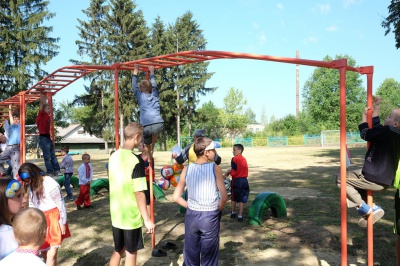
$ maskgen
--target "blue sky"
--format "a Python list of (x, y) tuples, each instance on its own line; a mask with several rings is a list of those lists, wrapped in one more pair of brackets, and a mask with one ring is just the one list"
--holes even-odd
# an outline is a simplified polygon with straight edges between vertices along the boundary
[[(190, 0), (137, 0), (137, 6), (142, 10), (149, 27), (158, 15), (167, 25), (175, 22), (176, 18), (188, 11), (192, 12), (196, 21), (202, 30), (207, 41), (207, 50), (238, 52), (287, 57), (295, 57), (298, 49), (302, 59), (321, 60), (327, 55), (334, 57), (340, 54), (346, 54), (355, 59), (358, 66), (374, 66), (373, 90), (376, 90), (386, 78), (398, 79), (400, 59), (400, 51), (395, 48), (394, 34), (385, 35), (381, 23), (388, 13), (389, 0), (338, 0), (324, 1), (304, 0), (300, 1), (246, 0), (219, 1), (215, 0), (194, 1)], [(227, 60), (218, 59), (210, 62), (209, 71), (216, 74), (207, 82), (206, 87), (218, 87), (217, 91), (202, 98), (201, 103), (212, 101), (219, 107), (223, 107), (223, 99), (231, 87), (242, 90), (248, 105), (259, 117), (263, 108), (269, 118), (281, 118), (296, 111), (296, 66), (291, 64), (239, 59)], [(70, 59), (78, 59), (75, 42), (78, 38), (76, 26), (78, 25), (77, 18), (86, 19), (81, 10), (89, 7), (90, 0), (52, 0), (48, 9), (57, 15), (49, 22), (53, 27), (53, 37), (60, 37), (60, 53), (44, 67), (50, 73), (61, 67), (71, 65)], [(83, 82), (77, 81), (55, 95), (55, 102), (72, 100), (74, 95), (83, 93)], [(315, 68), (306, 66), (300, 66), (300, 95), (305, 81), (310, 77)], [(367, 77), (362, 76), (365, 82)]]

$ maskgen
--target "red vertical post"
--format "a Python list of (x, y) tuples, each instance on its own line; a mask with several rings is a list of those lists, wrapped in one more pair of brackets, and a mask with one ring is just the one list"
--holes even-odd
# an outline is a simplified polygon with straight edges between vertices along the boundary
[(119, 149), (120, 138), (119, 131), (119, 115), (118, 108), (119, 110), (118, 104), (119, 100), (118, 83), (118, 68), (114, 69), (114, 102), (115, 120), (115, 148), (116, 150)]
[(346, 73), (347, 59), (340, 59), (342, 60), (337, 60), (340, 65), (339, 71), (340, 73), (340, 185), (340, 196), (341, 202), (340, 206), (341, 212), (341, 265), (343, 266), (347, 265), (347, 215), (346, 176)]
[[(373, 266), (373, 260), (374, 262), (373, 253), (373, 215), (369, 215), (367, 225), (367, 241), (368, 249), (367, 247), (368, 266)], [(373, 107), (372, 96), (372, 77), (373, 73), (368, 73), (367, 76), (367, 106), (369, 107)], [(368, 190), (367, 193), (367, 203), (372, 209), (373, 203), (373, 195), (372, 191)], [(367, 119), (369, 128), (372, 128), (372, 108), (368, 111), (367, 115)], [(367, 143), (368, 147), (369, 147), (370, 143)]]
[(54, 126), (54, 113), (52, 97), (52, 93), (47, 92), (47, 102), (49, 106), (51, 111), (50, 114), (50, 130), (51, 138), (53, 142), (53, 145), (55, 145), (55, 141)]
[(19, 95), (20, 116), (20, 164), (22, 164), (25, 162), (26, 158), (26, 137), (25, 139), (26, 133), (26, 126), (25, 128), (26, 120), (26, 112), (25, 97), (25, 93), (20, 92)]
[[(150, 146), (150, 155), (148, 156), (149, 164), (149, 184), (150, 188), (148, 188), (150, 193), (150, 217), (153, 223), (155, 223), (154, 210), (154, 199), (153, 195), (154, 193), (153, 184), (154, 176), (154, 172), (151, 166), (153, 162), (153, 150), (151, 147), (153, 146)], [(152, 239), (152, 247), (154, 250), (155, 246), (155, 233), (154, 231), (151, 237)], [(146, 79), (148, 80), (150, 79), (149, 75), (149, 71), (146, 71)]]

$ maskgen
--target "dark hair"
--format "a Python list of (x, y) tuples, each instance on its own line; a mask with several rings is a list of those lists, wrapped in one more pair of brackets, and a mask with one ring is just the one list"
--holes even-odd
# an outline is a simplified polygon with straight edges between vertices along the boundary
[(241, 144), (234, 144), (233, 146), (237, 148), (242, 152), (244, 151), (244, 146)]
[(61, 148), (61, 152), (62, 151), (66, 152), (67, 155), (69, 152), (69, 146), (65, 146)]
[(206, 148), (212, 141), (212, 139), (205, 137), (200, 137), (195, 140), (194, 147), (193, 149), (197, 157), (199, 157), (203, 155)]
[(36, 194), (37, 198), (40, 199), (43, 197), (43, 189), (44, 171), (36, 165), (28, 162), (21, 165), (18, 171), (19, 176), (23, 175), (27, 177), (23, 178), (25, 179), (29, 178), (31, 181), (29, 185), (30, 188), (33, 193)]

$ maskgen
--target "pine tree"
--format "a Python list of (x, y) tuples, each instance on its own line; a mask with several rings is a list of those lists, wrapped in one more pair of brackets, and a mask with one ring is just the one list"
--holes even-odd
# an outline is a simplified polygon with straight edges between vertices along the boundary
[[(85, 130), (91, 134), (105, 139), (105, 147), (107, 153), (109, 136), (115, 135), (113, 124), (114, 124), (113, 109), (113, 104), (110, 104), (110, 98), (113, 94), (113, 77), (111, 72), (103, 71), (96, 71), (84, 77), (85, 79), (90, 81), (90, 85), (85, 87), (85, 93), (76, 97), (72, 104), (86, 107), (84, 111), (76, 112), (77, 118)], [(77, 53), (82, 57), (86, 59), (85, 61), (71, 60), (74, 64), (95, 65), (108, 65), (109, 63), (106, 58), (106, 51), (108, 43), (106, 29), (107, 25), (106, 16), (109, 10), (109, 6), (107, 5), (105, 0), (92, 0), (88, 8), (82, 11), (88, 19), (87, 21), (78, 19), (79, 25), (78, 27), (80, 39), (75, 42), (78, 47)]]
[[(174, 68), (175, 71), (170, 73), (168, 79), (170, 80), (174, 80), (176, 85), (176, 100), (175, 102), (177, 115), (176, 115), (178, 123), (177, 130), (180, 131), (181, 124), (187, 124), (189, 129), (189, 134), (191, 134), (191, 122), (195, 113), (194, 111), (199, 103), (199, 96), (215, 90), (217, 88), (206, 88), (205, 85), (206, 81), (212, 77), (213, 73), (207, 73), (208, 62), (202, 62), (200, 63), (190, 64), (179, 66)], [(167, 53), (175, 53), (180, 51), (195, 50), (205, 50), (207, 43), (203, 35), (203, 31), (199, 27), (198, 23), (193, 18), (193, 14), (190, 12), (186, 12), (185, 14), (177, 18), (176, 22), (168, 28), (167, 37)], [(185, 113), (184, 117), (180, 116)]]
[[(159, 91), (160, 100), (161, 114), (164, 120), (164, 132), (168, 132), (169, 135), (176, 135), (176, 126), (175, 121), (176, 117), (176, 106), (172, 104), (175, 100), (174, 87), (174, 83), (169, 80), (168, 78), (173, 71), (173, 69), (169, 68), (162, 68), (155, 72), (157, 84)], [(160, 17), (158, 16), (155, 21), (152, 25), (150, 33), (150, 52), (149, 57), (153, 57), (158, 56), (165, 54), (166, 48), (167, 34), (164, 23), (162, 22)], [(164, 150), (168, 149), (167, 148), (167, 138), (165, 134), (158, 138), (160, 142), (164, 144)]]
[[(107, 17), (108, 23), (106, 31), (108, 36), (107, 61), (111, 63), (125, 62), (148, 57), (149, 53), (149, 30), (144, 19), (141, 9), (136, 11), (136, 5), (134, 1), (130, 0), (110, 0), (110, 12)], [(131, 83), (132, 73), (124, 71), (119, 71), (119, 100), (120, 114), (122, 115), (124, 123), (134, 120), (138, 120), (138, 107), (135, 100), (132, 91), (132, 85)], [(143, 77), (143, 72), (140, 76)]]
[(6, 1), (1, 1), (0, 6), (1, 10), (0, 15), (0, 87), (1, 99), (5, 99), (27, 89), (36, 82), (45, 77), (48, 73), (41, 67), (58, 54), (58, 44), (59, 38), (55, 38), (51, 37), (52, 27), (43, 25), (44, 20), (50, 20), (55, 14), (48, 11), (47, 7), (50, 2), (42, 0), (10, 0)]

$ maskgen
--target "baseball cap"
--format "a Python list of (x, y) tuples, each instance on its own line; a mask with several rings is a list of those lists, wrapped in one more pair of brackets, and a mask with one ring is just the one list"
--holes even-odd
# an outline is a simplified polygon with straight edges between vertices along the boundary
[(193, 137), (205, 137), (205, 133), (206, 133), (204, 129), (196, 129), (194, 132)]
[(216, 144), (213, 140), (205, 149), (206, 150), (212, 150), (216, 148)]

